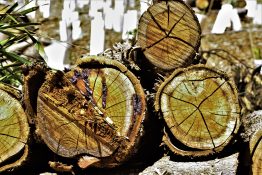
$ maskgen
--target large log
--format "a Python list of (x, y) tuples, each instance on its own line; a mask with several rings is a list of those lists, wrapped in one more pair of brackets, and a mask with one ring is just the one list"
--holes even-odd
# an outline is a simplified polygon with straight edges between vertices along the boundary
[(201, 32), (200, 25), (192, 9), (188, 6), (181, 0), (175, 0), (173, 1), (162, 1), (158, 3), (153, 4), (141, 17), (139, 22), (138, 31), (138, 45), (142, 47), (143, 52), (148, 60), (155, 66), (163, 70), (172, 70), (178, 67), (184, 67), (191, 64), (198, 50), (200, 42), (200, 38)]
[(47, 79), (40, 89), (37, 101), (37, 113), (36, 124), (37, 132), (42, 138), (48, 147), (55, 153), (64, 157), (72, 157), (84, 154), (90, 155), (91, 157), (84, 156), (79, 163), (80, 167), (92, 165), (102, 167), (110, 167), (118, 165), (127, 160), (130, 156), (136, 152), (137, 145), (143, 133), (142, 124), (146, 116), (146, 108), (145, 95), (138, 79), (119, 62), (101, 57), (89, 57), (78, 62), (78, 66), (66, 73), (60, 72), (53, 73), (49, 71)]
[(245, 133), (244, 131), (243, 136), (248, 142), (249, 140), (249, 151), (251, 162), (250, 174), (257, 175), (262, 174), (262, 110), (258, 111), (254, 111), (254, 112), (250, 114), (245, 116), (243, 119), (243, 125), (245, 129)]
[(167, 126), (164, 141), (174, 153), (185, 156), (198, 156), (207, 155), (219, 152), (231, 141), (234, 135), (238, 132), (240, 120), (240, 109), (235, 85), (225, 74), (206, 67), (202, 65), (188, 67), (187, 69), (178, 69), (160, 85), (156, 95), (155, 107), (162, 115)]
[[(19, 97), (19, 92), (13, 89), (8, 86), (1, 84), (0, 87), (0, 172), (4, 171), (10, 168), (13, 168), (20, 165), (26, 158), (28, 153), (27, 141), (29, 133), (29, 126), (27, 121), (27, 117), (20, 103), (15, 97)], [(24, 152), (20, 156), (18, 155), (20, 152)], [(13, 94), (8, 94), (7, 92), (11, 93)]]
[(200, 162), (179, 162), (171, 161), (169, 157), (164, 157), (159, 160), (151, 166), (145, 169), (143, 172), (139, 173), (139, 175), (192, 175), (205, 175), (210, 174), (219, 175), (223, 174), (224, 175), (232, 175), (236, 174), (238, 165), (238, 153), (236, 153), (230, 156), (218, 159), (208, 161)]

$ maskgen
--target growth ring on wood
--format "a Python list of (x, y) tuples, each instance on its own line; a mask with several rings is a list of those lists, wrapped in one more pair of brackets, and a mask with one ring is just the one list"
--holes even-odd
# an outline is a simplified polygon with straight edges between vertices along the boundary
[(200, 25), (192, 9), (186, 5), (183, 1), (179, 0), (175, 0), (173, 1), (163, 1), (155, 4), (148, 8), (148, 9), (141, 17), (139, 22), (138, 31), (138, 45), (141, 46), (144, 53), (146, 57), (152, 64), (161, 69), (166, 70), (172, 70), (178, 67), (184, 67), (192, 63), (193, 59), (197, 52), (200, 44), (200, 38), (201, 32)]
[[(19, 153), (26, 146), (29, 133), (29, 127), (25, 113), (19, 101), (14, 98), (6, 92), (0, 89), (0, 171), (2, 171), (3, 167), (6, 167), (5, 162), (5, 161)], [(14, 164), (12, 165), (16, 166), (18, 165)]]
[(71, 157), (81, 154), (85, 154), (100, 158), (107, 158), (108, 161), (103, 161), (103, 166), (107, 166), (108, 162), (123, 162), (131, 154), (139, 139), (146, 108), (145, 97), (143, 90), (138, 79), (119, 62), (101, 57), (89, 57), (78, 62), (78, 66), (68, 72), (49, 73), (47, 80), (42, 86), (39, 91), (37, 110), (37, 131), (41, 136), (50, 149), (59, 155), (66, 157)]
[[(240, 110), (236, 89), (235, 85), (233, 83), (227, 76), (212, 69), (199, 65), (201, 66), (192, 66), (186, 69), (178, 69), (160, 85), (156, 97), (155, 106), (157, 111), (161, 112), (168, 128), (169, 135), (164, 139), (174, 152), (184, 155), (206, 155), (212, 153), (221, 151), (229, 142), (233, 136), (238, 130), (239, 126)], [(175, 145), (179, 142), (179, 146)]]

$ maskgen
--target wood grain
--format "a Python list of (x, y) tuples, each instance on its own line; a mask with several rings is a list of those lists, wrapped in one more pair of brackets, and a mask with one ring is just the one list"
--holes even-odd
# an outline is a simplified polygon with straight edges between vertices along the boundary
[[(231, 139), (234, 134), (239, 130), (240, 109), (235, 86), (231, 80), (223, 74), (212, 69), (200, 65), (198, 66), (192, 66), (186, 69), (178, 69), (162, 83), (157, 93), (155, 102), (156, 110), (161, 112), (169, 130), (170, 130), (173, 136), (186, 147), (194, 150), (195, 148), (196, 153), (185, 150), (180, 152), (187, 155), (193, 154), (197, 154), (197, 150), (207, 151), (207, 153), (216, 152), (220, 151)], [(170, 139), (165, 139), (166, 141), (170, 141)]]
[(183, 1), (178, 0), (174, 1), (163, 1), (155, 4), (148, 8), (148, 9), (141, 17), (139, 22), (138, 31), (138, 45), (141, 46), (144, 53), (146, 57), (152, 64), (161, 69), (166, 70), (172, 70), (178, 67), (183, 67), (191, 64), (200, 44), (200, 37), (201, 31), (199, 23), (192, 9), (187, 6)]

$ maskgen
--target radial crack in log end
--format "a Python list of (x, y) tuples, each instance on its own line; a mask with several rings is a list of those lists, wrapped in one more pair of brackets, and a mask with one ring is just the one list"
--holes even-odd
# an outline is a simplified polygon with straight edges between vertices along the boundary
[[(238, 131), (239, 127), (240, 113), (240, 108), (238, 100), (236, 88), (233, 82), (225, 74), (203, 66), (202, 64), (198, 66), (192, 66), (186, 69), (178, 69), (160, 85), (156, 95), (155, 107), (157, 111), (161, 112), (168, 128), (164, 141), (166, 141), (168, 146), (175, 152), (179, 154), (196, 156), (207, 155), (221, 151), (231, 140)], [(176, 144), (177, 141), (181, 144)]]
[(23, 156), (18, 160), (11, 164), (5, 164), (5, 162), (22, 151), (25, 146), (26, 146), (29, 133), (29, 126), (27, 121), (27, 117), (20, 103), (14, 98), (4, 91), (0, 89), (0, 172), (8, 168), (12, 168), (20, 165), (22, 161), (26, 160), (27, 152), (27, 148), (26, 148), (24, 156)]
[(147, 59), (155, 66), (163, 70), (172, 70), (178, 67), (184, 67), (192, 63), (194, 57), (198, 50), (200, 42), (200, 38), (201, 32), (200, 25), (192, 9), (186, 5), (183, 1), (176, 0), (174, 1), (165, 1), (157, 3), (153, 5), (144, 13), (140, 19), (138, 29), (138, 45), (141, 46)]
[(76, 67), (70, 71), (66, 72), (49, 73), (47, 80), (42, 86), (39, 91), (37, 115), (37, 125), (38, 133), (51, 150), (62, 156), (71, 157), (85, 153), (98, 158), (102, 161), (95, 164), (97, 166), (112, 166), (120, 164), (128, 158), (136, 146), (140, 136), (139, 132), (142, 126), (142, 122), (146, 115), (146, 106), (144, 93), (138, 79), (124, 66), (118, 62), (101, 57), (87, 57), (80, 61)]

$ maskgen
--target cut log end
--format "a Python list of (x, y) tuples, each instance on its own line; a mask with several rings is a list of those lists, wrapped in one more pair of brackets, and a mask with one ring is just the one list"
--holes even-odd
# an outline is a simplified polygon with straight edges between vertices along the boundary
[(21, 161), (23, 161), (25, 158), (23, 160), (10, 164), (13, 166), (6, 165), (5, 162), (11, 158), (16, 155), (26, 146), (29, 133), (29, 128), (26, 115), (20, 103), (6, 92), (0, 89), (0, 143), (1, 147), (0, 148), (0, 171), (2, 171), (6, 169), (6, 167), (11, 168), (20, 165)]
[(253, 175), (258, 175), (262, 174), (262, 130), (260, 130), (255, 133), (254, 134), (251, 138), (250, 143), (250, 152), (252, 160), (252, 165), (251, 170)]
[[(230, 141), (237, 132), (239, 127), (240, 113), (240, 109), (237, 96), (236, 88), (232, 81), (222, 73), (216, 71), (200, 65), (201, 66), (193, 66), (186, 69), (178, 69), (168, 78), (160, 86), (156, 96), (156, 100), (155, 104), (156, 110), (161, 112), (166, 123), (169, 136), (167, 135), (164, 140), (171, 149), (178, 154), (195, 156), (206, 155), (221, 151)], [(179, 142), (180, 147), (174, 142)]]
[(77, 67), (67, 73), (59, 72), (53, 74), (49, 74), (47, 80), (40, 89), (39, 93), (38, 102), (37, 126), (38, 132), (48, 146), (56, 153), (62, 156), (69, 157), (85, 153), (103, 160), (98, 166), (110, 166), (111, 163), (116, 165), (127, 159), (136, 145), (145, 115), (146, 105), (143, 89), (136, 77), (121, 64), (115, 61), (106, 59), (103, 57), (90, 57), (79, 62)]
[(144, 13), (140, 19), (138, 29), (138, 45), (141, 46), (147, 59), (154, 65), (159, 68), (163, 70), (172, 70), (178, 67), (184, 67), (192, 63), (193, 59), (197, 52), (200, 42), (200, 38), (201, 32), (200, 25), (192, 9), (186, 5), (183, 1), (177, 0), (173, 1), (164, 1), (157, 3), (153, 5)]

